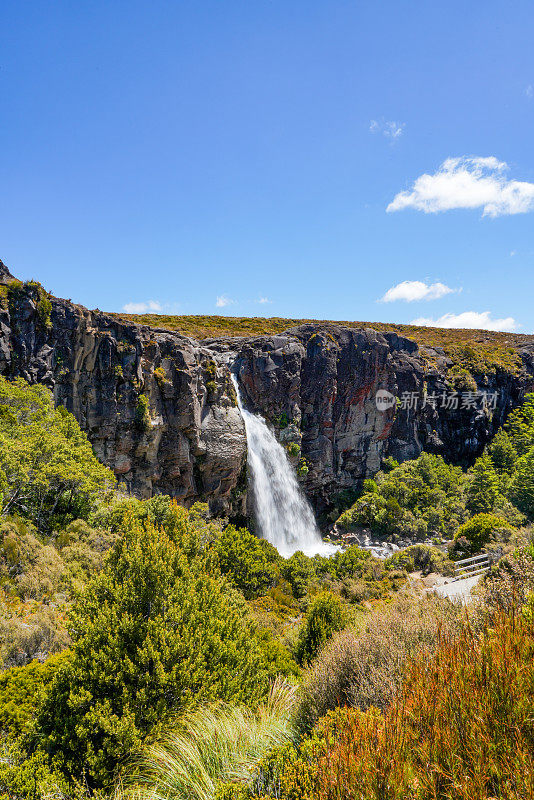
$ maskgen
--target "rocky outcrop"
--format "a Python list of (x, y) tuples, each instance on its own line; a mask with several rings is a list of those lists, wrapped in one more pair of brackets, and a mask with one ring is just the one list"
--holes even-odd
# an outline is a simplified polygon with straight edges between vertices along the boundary
[[(440, 350), (421, 349), (412, 341), (392, 333), (380, 334), (371, 329), (358, 330), (340, 327), (309, 324), (290, 330), (287, 334), (245, 341), (207, 342), (211, 348), (234, 350), (243, 396), (250, 409), (261, 413), (271, 421), (283, 441), (288, 426), (294, 431), (289, 438), (299, 445), (308, 470), (303, 482), (307, 493), (319, 510), (328, 509), (342, 490), (352, 488), (365, 478), (376, 473), (385, 457), (391, 456), (400, 461), (415, 457), (423, 450), (439, 453), (455, 463), (469, 464), (482, 450), (509, 412), (534, 385), (534, 343), (521, 350), (523, 368), (516, 374), (505, 372), (477, 376), (477, 385), (458, 386), (448, 372), (453, 363)], [(391, 406), (376, 405), (379, 391), (390, 393)]]
[(54, 298), (47, 323), (41, 320), (38, 295), (29, 287), (22, 291), (0, 311), (0, 372), (9, 376), (21, 376), (31, 382), (41, 382), (53, 391), (55, 401), (71, 410), (90, 439), (98, 457), (115, 471), (118, 479), (141, 498), (160, 492), (170, 493), (186, 506), (200, 498), (209, 499), (214, 513), (237, 511), (242, 506), (245, 483), (246, 442), (243, 422), (236, 405), (234, 390), (226, 367), (216, 363), (209, 349), (178, 334), (120, 323), (112, 317)]
[[(457, 409), (443, 406), (439, 399), (451, 391), (450, 362), (441, 350), (421, 349), (414, 342), (395, 334), (337, 326), (307, 324), (275, 336), (197, 341), (173, 332), (135, 325), (63, 300), (45, 297), (37, 284), (16, 283), (0, 261), (0, 373), (49, 385), (56, 402), (72, 411), (88, 435), (100, 460), (109, 465), (129, 490), (144, 498), (158, 492), (170, 493), (186, 506), (198, 499), (209, 500), (213, 513), (240, 514), (245, 512), (246, 476), (246, 436), (230, 377), (230, 364), (238, 372), (244, 401), (249, 408), (266, 416), (292, 454), (305, 490), (319, 511), (330, 508), (341, 491), (356, 487), (365, 477), (375, 474), (386, 455), (400, 460), (415, 457), (424, 449), (439, 453), (460, 464), (473, 460), (508, 413), (534, 384), (534, 343), (521, 346), (522, 369), (515, 373), (505, 371), (476, 376), (478, 390), (496, 394), (496, 408), (483, 408), (480, 401)], [(381, 390), (389, 393), (393, 404), (378, 407), (375, 396)]]

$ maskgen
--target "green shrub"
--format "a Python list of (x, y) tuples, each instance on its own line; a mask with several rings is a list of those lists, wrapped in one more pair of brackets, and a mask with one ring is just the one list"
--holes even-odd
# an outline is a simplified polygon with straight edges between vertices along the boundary
[(518, 456), (524, 456), (534, 445), (534, 393), (526, 395), (521, 406), (513, 411), (509, 416), (505, 424), (504, 429), (508, 435), (513, 448), (515, 452)]
[(287, 453), (290, 458), (297, 458), (300, 454), (300, 447), (298, 443), (294, 442), (291, 442), (286, 445), (286, 449)]
[(495, 532), (507, 530), (511, 532), (512, 528), (507, 521), (492, 514), (477, 514), (461, 526), (458, 530), (455, 537), (455, 541), (466, 540), (469, 554), (474, 554), (480, 552), (490, 541)]
[(465, 507), (465, 491), (468, 481), (461, 468), (446, 464), (441, 456), (422, 453), (417, 459), (405, 462), (385, 473), (379, 472), (374, 481), (353, 506), (339, 517), (337, 525), (345, 529), (353, 527), (368, 527), (379, 536), (406, 536), (414, 538), (422, 538), (428, 536), (451, 537), (467, 515)]
[(301, 457), (298, 464), (297, 469), (297, 475), (302, 478), (304, 478), (308, 475), (309, 471), (309, 466), (306, 460), (302, 457)]
[(282, 576), (291, 586), (292, 592), (296, 598), (300, 598), (305, 595), (309, 584), (315, 572), (313, 560), (305, 556), (301, 551), (297, 551), (289, 558), (282, 562), (280, 570)]
[(143, 737), (169, 716), (195, 702), (217, 699), (238, 702), (255, 702), (265, 694), (268, 684), (268, 667), (261, 645), (247, 616), (244, 601), (231, 592), (220, 579), (210, 575), (199, 556), (190, 560), (168, 535), (150, 522), (127, 529), (108, 558), (104, 570), (89, 585), (71, 613), (72, 654), (57, 672), (36, 721), (36, 740), (43, 744), (56, 768), (73, 778), (85, 772), (91, 787), (109, 786), (117, 765), (141, 743)]
[(386, 562), (387, 566), (403, 569), (409, 573), (421, 570), (425, 576), (431, 573), (439, 573), (445, 575), (454, 575), (454, 566), (452, 561), (443, 553), (437, 548), (426, 545), (419, 544), (404, 549), (388, 558)]
[(448, 373), (448, 377), (451, 384), (455, 391), (460, 392), (476, 392), (478, 388), (475, 380), (468, 369), (458, 366), (453, 366)]
[(306, 665), (311, 662), (334, 633), (344, 626), (346, 618), (345, 610), (341, 599), (330, 592), (324, 591), (313, 599), (306, 613), (304, 622), (300, 629), (295, 651), (295, 659), (299, 665)]
[(148, 397), (144, 394), (138, 395), (138, 398), (135, 413), (135, 424), (140, 431), (147, 432), (151, 426), (151, 422)]
[(265, 540), (259, 539), (252, 534), (246, 529), (237, 529), (233, 526), (228, 526), (221, 534), (216, 546), (221, 572), (228, 577), (247, 599), (257, 597), (265, 592), (274, 585), (278, 574), (277, 565), (281, 560), (275, 548)]
[(490, 455), (486, 453), (478, 459), (470, 472), (470, 482), (467, 489), (467, 508), (472, 514), (489, 513), (493, 511), (499, 494), (499, 480)]
[(534, 519), (534, 447), (533, 447), (518, 459), (516, 463), (511, 485), (511, 496), (513, 500), (517, 505), (530, 519)]
[(501, 427), (488, 448), (488, 452), (495, 468), (499, 473), (509, 475), (513, 472), (518, 456), (516, 451), (512, 443), (509, 433)]
[(76, 800), (89, 799), (89, 794), (85, 789), (67, 782), (63, 776), (51, 770), (46, 756), (42, 751), (29, 755), (22, 745), (4, 739), (0, 751), (0, 797), (11, 800), (50, 800), (54, 798)]
[(38, 708), (40, 699), (44, 694), (59, 667), (67, 656), (66, 652), (49, 657), (44, 663), (34, 660), (22, 667), (14, 667), (6, 670), (0, 674), (0, 730), (3, 735), (13, 738), (17, 738), (28, 731)]
[(154, 369), (153, 374), (156, 381), (161, 391), (164, 389), (168, 382), (165, 369), (161, 366)]

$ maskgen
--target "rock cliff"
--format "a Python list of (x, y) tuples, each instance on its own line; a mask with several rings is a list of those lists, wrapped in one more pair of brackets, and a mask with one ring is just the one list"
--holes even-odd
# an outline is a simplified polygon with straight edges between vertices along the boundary
[[(145, 497), (158, 492), (169, 493), (188, 506), (197, 499), (209, 500), (213, 513), (243, 514), (246, 507), (246, 437), (230, 377), (230, 365), (238, 372), (244, 400), (250, 409), (263, 414), (275, 428), (281, 441), (287, 444), (308, 496), (321, 512), (335, 504), (337, 495), (375, 473), (386, 455), (401, 460), (414, 457), (423, 449), (441, 453), (454, 462), (467, 463), (479, 453), (508, 413), (534, 385), (534, 340), (520, 346), (521, 368), (515, 371), (499, 370), (487, 375), (452, 376), (452, 362), (439, 349), (423, 348), (398, 334), (330, 325), (305, 324), (279, 335), (197, 341), (167, 330), (137, 325), (47, 295), (38, 284), (17, 282), (0, 262), (0, 373), (48, 385), (56, 401), (72, 411), (88, 435), (100, 459), (111, 467), (131, 492)], [(495, 408), (484, 408), (481, 401), (452, 403), (446, 399), (454, 389), (463, 392), (484, 391), (496, 397)], [(400, 400), (379, 410), (375, 394), (382, 389)]]

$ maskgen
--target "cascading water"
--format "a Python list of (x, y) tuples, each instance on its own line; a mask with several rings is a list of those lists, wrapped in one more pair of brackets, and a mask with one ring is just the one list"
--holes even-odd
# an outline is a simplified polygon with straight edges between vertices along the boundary
[(319, 553), (330, 554), (337, 548), (322, 541), (311, 507), (300, 490), (294, 471), (288, 460), (284, 448), (280, 445), (262, 417), (248, 412), (243, 406), (236, 376), (231, 375), (236, 390), (238, 405), (245, 424), (248, 449), (248, 464), (256, 514), (256, 520), (261, 536), (274, 545), (282, 556), (288, 557), (298, 550), (302, 551), (309, 556)]

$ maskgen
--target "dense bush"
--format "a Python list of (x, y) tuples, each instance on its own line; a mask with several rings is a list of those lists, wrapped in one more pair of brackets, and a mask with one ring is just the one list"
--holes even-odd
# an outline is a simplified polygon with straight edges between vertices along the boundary
[(28, 732), (32, 720), (38, 708), (41, 699), (60, 665), (69, 655), (66, 652), (49, 657), (44, 663), (34, 660), (26, 666), (10, 668), (0, 674), (0, 732), (5, 736), (16, 738)]
[(467, 508), (472, 514), (489, 513), (493, 511), (499, 495), (499, 480), (491, 458), (487, 453), (477, 460), (471, 472), (471, 479), (467, 491)]
[(237, 529), (233, 526), (228, 526), (221, 534), (216, 545), (220, 569), (244, 595), (247, 600), (263, 594), (274, 585), (278, 574), (277, 564), (282, 560), (275, 548), (265, 540), (257, 538), (246, 529)]
[(460, 468), (446, 464), (440, 456), (422, 453), (416, 460), (408, 461), (386, 473), (381, 472), (376, 475), (376, 489), (364, 493), (351, 508), (340, 516), (337, 524), (344, 529), (354, 526), (369, 527), (377, 534), (424, 538), (428, 536), (450, 537), (466, 517), (465, 502), (465, 492), (468, 480)]
[(107, 560), (105, 568), (88, 587), (71, 613), (72, 655), (58, 671), (37, 718), (36, 739), (43, 743), (55, 766), (72, 778), (85, 774), (91, 786), (109, 785), (117, 764), (139, 745), (143, 737), (175, 712), (195, 702), (217, 699), (239, 702), (254, 702), (267, 692), (269, 667), (261, 642), (247, 618), (245, 601), (209, 572), (199, 554), (190, 559), (169, 532), (157, 528), (150, 522), (127, 529)]
[(48, 760), (45, 753), (39, 752), (29, 755), (18, 741), (4, 740), (0, 746), (0, 797), (5, 800), (89, 800), (89, 793), (83, 785), (69, 783), (63, 776), (51, 770)]
[(405, 666), (409, 657), (423, 650), (430, 653), (437, 644), (438, 631), (450, 633), (458, 630), (463, 615), (460, 608), (433, 596), (428, 596), (418, 603), (412, 598), (404, 598), (376, 609), (365, 621), (362, 630), (348, 629), (335, 634), (307, 672), (300, 692), (297, 713), (297, 725), (301, 731), (309, 731), (321, 716), (338, 706), (350, 705), (364, 710), (371, 706), (384, 709), (391, 700), (400, 683)]
[(339, 709), (329, 714), (298, 749), (287, 747), (263, 763), (253, 785), (260, 785), (264, 796), (295, 800), (393, 800), (404, 798), (424, 800), (482, 800), (499, 797), (516, 800), (534, 796), (534, 693), (534, 630), (531, 623), (522, 617), (505, 616), (495, 620), (492, 626), (477, 636), (467, 625), (459, 637), (452, 640), (442, 638), (434, 655), (423, 654), (411, 664), (399, 693), (381, 715), (374, 707), (365, 712), (352, 709)]
[(454, 575), (454, 566), (451, 560), (437, 548), (421, 544), (408, 547), (389, 557), (386, 562), (388, 567), (396, 567), (404, 570), (409, 573), (415, 572), (420, 570), (425, 576), (431, 573), (439, 573), (445, 575)]
[(511, 497), (517, 505), (530, 519), (534, 519), (534, 448), (531, 448), (527, 453), (520, 457), (516, 463), (515, 469), (512, 478), (510, 493)]
[(65, 648), (70, 640), (66, 630), (64, 616), (67, 605), (77, 591), (81, 590), (87, 581), (102, 568), (105, 555), (118, 536), (91, 527), (82, 520), (73, 521), (59, 533), (53, 532), (43, 535), (28, 521), (20, 517), (10, 517), (0, 522), (0, 578), (1, 582), (0, 603), (0, 665), (4, 667), (20, 666), (36, 658), (42, 659)]
[(63, 531), (43, 537), (32, 524), (19, 517), (12, 517), (0, 522), (0, 575), (5, 593), (24, 599), (41, 600), (54, 598), (59, 592), (70, 593), (72, 589), (79, 588), (102, 567), (104, 556), (116, 540), (116, 536), (91, 527), (82, 520), (71, 522)]
[(304, 597), (307, 591), (308, 586), (312, 578), (315, 574), (315, 566), (313, 560), (305, 556), (301, 551), (297, 551), (288, 559), (282, 562), (280, 569), (282, 576), (287, 580), (291, 587), (293, 593), (296, 598)]

